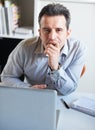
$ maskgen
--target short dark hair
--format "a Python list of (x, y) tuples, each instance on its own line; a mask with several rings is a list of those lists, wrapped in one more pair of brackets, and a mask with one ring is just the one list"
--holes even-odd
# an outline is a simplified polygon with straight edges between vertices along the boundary
[(63, 15), (65, 17), (66, 21), (66, 26), (68, 30), (69, 28), (69, 26), (71, 19), (69, 10), (64, 6), (62, 4), (58, 4), (52, 3), (53, 4), (49, 4), (45, 6), (44, 6), (39, 14), (38, 21), (40, 26), (40, 23), (42, 16), (47, 15), (48, 16), (52, 16)]

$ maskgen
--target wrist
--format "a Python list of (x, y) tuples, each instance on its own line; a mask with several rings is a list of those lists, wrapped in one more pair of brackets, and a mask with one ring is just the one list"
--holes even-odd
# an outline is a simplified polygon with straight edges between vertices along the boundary
[(52, 67), (50, 66), (51, 71), (59, 70), (61, 66), (58, 62), (58, 65), (54, 67)]

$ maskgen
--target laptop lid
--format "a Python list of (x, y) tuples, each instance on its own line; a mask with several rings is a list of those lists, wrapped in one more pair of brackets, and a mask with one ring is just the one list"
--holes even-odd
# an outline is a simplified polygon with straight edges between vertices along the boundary
[(0, 130), (55, 130), (56, 128), (56, 98), (57, 94), (55, 90), (39, 89), (35, 89), (17, 88), (0, 86)]

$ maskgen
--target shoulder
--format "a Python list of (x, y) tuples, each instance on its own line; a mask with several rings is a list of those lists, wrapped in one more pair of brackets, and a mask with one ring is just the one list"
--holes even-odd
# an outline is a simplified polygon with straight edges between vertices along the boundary
[(74, 38), (70, 37), (67, 41), (67, 42), (69, 49), (80, 50), (85, 50), (86, 48), (86, 47), (85, 43), (81, 40)]
[(39, 37), (35, 37), (26, 39), (23, 40), (19, 43), (18, 44), (13, 50), (12, 52), (13, 56), (15, 54), (24, 54), (32, 52), (36, 49), (37, 46), (40, 41)]
[(40, 37), (35, 37), (31, 38), (25, 39), (20, 42), (15, 49), (18, 50), (24, 50), (22, 51), (26, 50), (29, 50), (34, 48), (39, 44), (37, 43), (41, 42), (39, 38)]
[(23, 40), (22, 40), (20, 44), (22, 44), (22, 46), (31, 46), (35, 44), (38, 44), (39, 40), (39, 37), (32, 37), (34, 38), (30, 38)]

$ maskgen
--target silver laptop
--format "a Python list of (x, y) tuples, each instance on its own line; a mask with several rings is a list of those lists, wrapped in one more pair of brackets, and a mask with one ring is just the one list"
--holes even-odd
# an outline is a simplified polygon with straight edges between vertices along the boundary
[(17, 88), (0, 86), (0, 130), (56, 130), (56, 100), (57, 94), (55, 90), (39, 89), (35, 89)]

